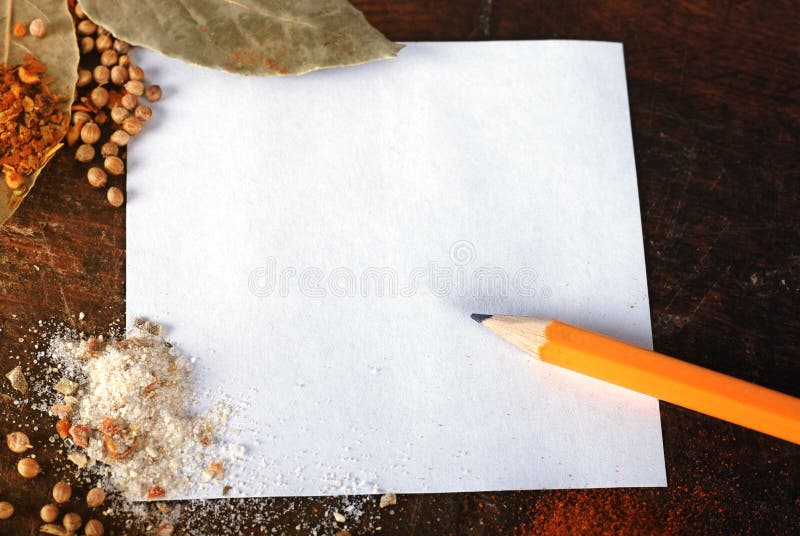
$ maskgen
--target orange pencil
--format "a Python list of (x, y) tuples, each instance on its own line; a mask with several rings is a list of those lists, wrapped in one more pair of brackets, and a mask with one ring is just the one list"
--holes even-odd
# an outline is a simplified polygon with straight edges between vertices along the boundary
[(601, 335), (554, 320), (512, 316), (472, 314), (472, 318), (502, 337), (540, 360), (584, 374), (690, 409), (795, 443), (800, 445), (800, 399)]

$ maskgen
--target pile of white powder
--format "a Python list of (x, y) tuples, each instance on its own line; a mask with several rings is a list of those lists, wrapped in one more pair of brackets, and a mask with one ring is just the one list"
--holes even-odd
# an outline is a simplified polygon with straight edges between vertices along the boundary
[(228, 413), (226, 406), (220, 403), (201, 413), (196, 410), (190, 363), (166, 341), (144, 330), (134, 329), (125, 340), (105, 342), (101, 339), (78, 340), (69, 336), (52, 339), (49, 354), (64, 376), (55, 384), (55, 392), (60, 393), (50, 411), (61, 417), (59, 431), (71, 449), (69, 457), (74, 463), (102, 477), (128, 500), (146, 500), (184, 496), (191, 488), (203, 485), (223, 487), (229, 461), (224, 455), (228, 450), (223, 443)]
[[(252, 406), (247, 400), (235, 400), (220, 390), (197, 389), (193, 374), (195, 360), (183, 357), (171, 344), (157, 336), (153, 325), (133, 323), (136, 327), (124, 335), (118, 322), (108, 327), (118, 338), (92, 338), (61, 323), (37, 322), (19, 341), (29, 340), (36, 354), (32, 360), (13, 354), (3, 371), (20, 368), (30, 388), (1, 400), (56, 414), (70, 425), (62, 436), (53, 432), (44, 448), (56, 448), (58, 457), (64, 456), (81, 469), (77, 471), (58, 472), (68, 480), (76, 479), (88, 487), (100, 486), (109, 492), (102, 514), (122, 519), (126, 528), (159, 534), (170, 534), (173, 528), (184, 534), (261, 534), (265, 533), (334, 534), (355, 526), (371, 534), (393, 524), (395, 497), (390, 503), (371, 495), (258, 499), (198, 500), (179, 502), (140, 502), (155, 485), (164, 490), (165, 499), (206, 494), (239, 495), (250, 466), (269, 462), (249, 452), (240, 444), (258, 431), (247, 428), (227, 429), (229, 407), (246, 415)], [(321, 480), (321, 493), (334, 489), (356, 494), (370, 491), (332, 468)], [(15, 421), (14, 427), (36, 432), (43, 423), (49, 430), (57, 418), (46, 418), (42, 421)], [(86, 447), (78, 446), (68, 430), (77, 425), (86, 426)], [(116, 451), (116, 459), (109, 454), (109, 447)], [(196, 374), (203, 374), (201, 365)]]

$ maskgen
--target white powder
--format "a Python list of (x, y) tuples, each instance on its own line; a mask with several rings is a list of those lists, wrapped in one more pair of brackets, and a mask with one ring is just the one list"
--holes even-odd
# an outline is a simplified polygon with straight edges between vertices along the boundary
[[(67, 337), (59, 337), (52, 340), (49, 353), (67, 379), (78, 383), (75, 395), (65, 395), (56, 401), (55, 413), (65, 414), (64, 405), (73, 409), (67, 417), (71, 422), (70, 434), (76, 448), (88, 456), (90, 470), (105, 477), (111, 486), (129, 500), (138, 500), (180, 496), (196, 485), (222, 485), (228, 460), (220, 438), (224, 436), (228, 414), (226, 406), (219, 404), (202, 413), (196, 412), (197, 401), (193, 391), (191, 365), (167, 341), (135, 328), (125, 340), (105, 344), (94, 339), (82, 341)], [(88, 431), (88, 444), (82, 444), (81, 432)], [(63, 380), (58, 383), (61, 392), (67, 383)]]
[[(246, 441), (247, 430), (225, 431), (225, 417), (228, 406), (247, 413), (249, 405), (241, 401), (228, 400), (221, 391), (194, 391), (190, 366), (194, 361), (182, 357), (165, 342), (134, 331), (130, 335), (150, 341), (142, 347), (148, 355), (140, 356), (136, 348), (118, 349), (112, 343), (100, 347), (93, 357), (84, 356), (88, 345), (84, 335), (58, 322), (40, 321), (27, 329), (23, 336), (29, 343), (32, 356), (9, 354), (1, 358), (4, 365), (3, 373), (20, 364), (31, 385), (26, 396), (9, 390), (15, 396), (0, 395), (0, 404), (24, 405), (45, 412), (55, 404), (63, 404), (69, 395), (76, 399), (70, 419), (77, 423), (86, 418), (92, 439), (102, 443), (102, 435), (95, 426), (99, 413), (90, 401), (98, 397), (103, 388), (123, 406), (108, 406), (116, 415), (138, 411), (138, 394), (148, 382), (138, 377), (146, 368), (139, 359), (155, 360), (155, 369), (170, 369), (159, 360), (181, 362), (182, 380), (162, 387), (182, 393), (174, 398), (162, 393), (159, 399), (176, 421), (183, 423), (183, 436), (190, 438), (182, 448), (183, 469), (175, 476), (167, 462), (167, 470), (157, 475), (147, 467), (164, 461), (144, 458), (140, 449), (126, 460), (104, 463), (105, 451), (87, 456), (97, 443), (90, 441), (88, 449), (69, 446), (55, 434), (38, 447), (56, 459), (61, 456), (66, 466), (58, 472), (67, 480), (78, 480), (87, 488), (98, 485), (110, 492), (99, 514), (115, 518), (134, 533), (159, 534), (159, 528), (176, 527), (176, 534), (200, 535), (211, 534), (335, 534), (340, 530), (356, 530), (352, 534), (379, 533), (386, 529), (397, 531), (394, 509), (380, 509), (377, 496), (356, 494), (378, 492), (372, 483), (358, 481), (332, 467), (321, 482), (315, 479), (310, 484), (357, 495), (344, 496), (183, 501), (178, 503), (141, 502), (141, 493), (149, 482), (141, 475), (157, 476), (168, 497), (181, 494), (179, 481), (199, 488), (213, 485), (218, 491), (229, 485), (236, 489), (237, 483), (253, 464), (264, 462), (252, 458), (238, 443)], [(51, 431), (54, 419), (36, 412), (20, 420), (16, 412), (0, 413), (0, 421), (10, 430), (21, 430), (33, 434), (43, 427)], [(193, 431), (197, 422), (209, 423), (213, 432), (212, 443), (205, 448), (196, 442)], [(196, 409), (195, 396), (202, 403), (225, 398), (227, 405), (203, 414)], [(215, 471), (208, 471), (210, 463), (218, 459), (225, 461), (222, 480), (215, 480)], [(124, 338), (120, 321), (109, 326), (111, 333)], [(91, 465), (79, 470), (72, 460), (83, 458)], [(347, 518), (343, 524), (335, 521), (334, 510)], [(110, 382), (113, 378), (122, 388), (111, 388)], [(126, 369), (131, 377), (116, 375)], [(140, 476), (129, 478), (131, 468)], [(198, 458), (187, 455), (194, 452)]]

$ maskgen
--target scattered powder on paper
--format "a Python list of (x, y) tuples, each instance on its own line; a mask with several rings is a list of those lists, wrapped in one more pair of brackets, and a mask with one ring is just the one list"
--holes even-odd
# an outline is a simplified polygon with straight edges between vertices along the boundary
[(225, 404), (217, 404), (203, 412), (197, 412), (190, 362), (182, 356), (149, 325), (151, 332), (135, 328), (124, 340), (107, 342), (97, 338), (82, 340), (67, 336), (55, 337), (48, 352), (63, 376), (52, 387), (56, 398), (48, 410), (59, 418), (57, 432), (73, 450), (67, 455), (73, 463), (101, 475), (128, 500), (147, 500), (181, 496), (200, 484), (223, 486), (226, 470), (236, 460), (231, 458), (229, 445), (223, 443), (229, 409)]
[[(30, 361), (16, 354), (5, 357), (2, 378), (17, 396), (1, 395), (0, 403), (24, 406), (50, 414), (48, 428), (56, 425), (49, 441), (66, 465), (57, 472), (68, 480), (75, 478), (86, 487), (102, 486), (108, 493), (101, 515), (119, 519), (129, 529), (143, 529), (146, 534), (189, 534), (298, 533), (314, 535), (346, 533), (357, 526), (369, 533), (379, 532), (395, 515), (396, 496), (389, 492), (378, 500), (377, 486), (339, 473), (334, 465), (316, 485), (322, 495), (334, 490), (347, 495), (318, 497), (272, 498), (255, 501), (233, 498), (221, 501), (193, 500), (174, 503), (163, 501), (169, 498), (194, 495), (200, 489), (236, 496), (251, 464), (270, 464), (269, 460), (256, 459), (240, 444), (253, 429), (228, 430), (227, 421), (231, 411), (247, 413), (249, 402), (232, 400), (220, 391), (197, 391), (193, 375), (194, 360), (186, 357), (162, 337), (158, 324), (136, 321), (126, 335), (118, 323), (110, 325), (111, 338), (90, 337), (67, 326), (39, 321), (19, 343), (28, 341), (36, 356)], [(24, 429), (35, 434), (42, 423), (30, 420), (9, 422), (0, 418), (10, 430)]]

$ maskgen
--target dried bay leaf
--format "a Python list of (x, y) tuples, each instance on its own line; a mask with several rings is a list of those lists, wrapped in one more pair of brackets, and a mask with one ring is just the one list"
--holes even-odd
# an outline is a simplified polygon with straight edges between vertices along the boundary
[[(77, 73), (79, 54), (73, 22), (66, 0), (14, 0), (12, 22), (20, 22), (27, 26), (30, 21), (36, 18), (44, 20), (47, 25), (47, 34), (41, 40), (28, 35), (22, 38), (12, 38), (8, 64), (12, 66), (24, 63), (24, 56), (30, 54), (47, 67), (46, 77), (54, 77), (54, 81), (49, 86), (52, 93), (64, 97), (57, 107), (63, 112), (65, 121), (65, 132), (69, 120), (72, 101), (77, 80)], [(39, 168), (26, 178), (26, 185), (17, 193), (11, 191), (0, 175), (0, 227), (11, 216), (32, 188), (41, 171), (58, 148), (54, 147), (45, 156)], [(0, 15), (0, 28), (5, 28), (6, 22), (5, 8)]]
[(194, 64), (243, 74), (274, 76), (305, 73), (320, 69), (358, 64), (395, 57), (402, 46), (389, 41), (366, 21), (362, 14), (345, 0), (128, 0), (122, 1), (82, 0), (81, 5), (89, 17), (121, 39)]

